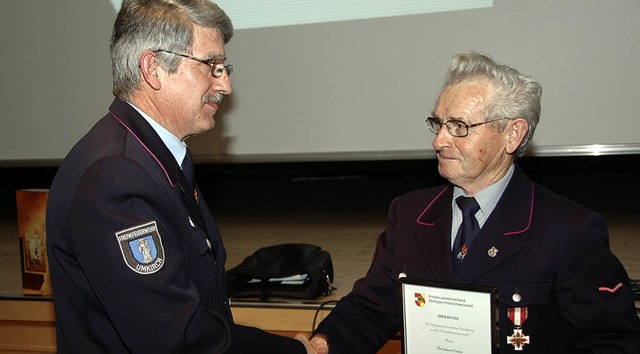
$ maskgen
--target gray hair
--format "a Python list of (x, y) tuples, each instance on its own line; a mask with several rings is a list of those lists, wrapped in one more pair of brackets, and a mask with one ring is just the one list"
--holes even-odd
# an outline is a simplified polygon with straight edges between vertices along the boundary
[[(233, 27), (231, 21), (222, 9), (209, 0), (124, 0), (115, 22), (110, 45), (112, 62), (113, 90), (114, 95), (123, 100), (128, 100), (138, 87), (141, 77), (139, 66), (140, 55), (147, 50), (155, 51), (161, 49), (191, 54), (193, 39), (194, 25), (216, 29), (222, 35), (225, 45), (233, 35)], [(168, 55), (158, 55), (158, 60), (161, 67), (171, 73), (176, 72), (179, 64), (180, 57)]]
[[(473, 52), (457, 54), (453, 57), (445, 78), (445, 87), (468, 81), (481, 80), (488, 80), (493, 88), (490, 92), (484, 118), (488, 120), (503, 118), (523, 118), (528, 122), (529, 128), (522, 142), (515, 153), (516, 157), (521, 157), (525, 152), (532, 138), (540, 117), (542, 88), (535, 78), (521, 74), (518, 70), (502, 64), (497, 63), (487, 56)], [(501, 129), (507, 124), (503, 121), (496, 121), (495, 125)]]

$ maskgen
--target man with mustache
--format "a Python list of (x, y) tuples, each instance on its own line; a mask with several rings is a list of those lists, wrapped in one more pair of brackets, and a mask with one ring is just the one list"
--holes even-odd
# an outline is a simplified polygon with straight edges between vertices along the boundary
[(224, 96), (231, 94), (231, 65), (226, 63), (225, 45), (233, 35), (232, 22), (220, 8), (208, 0), (125, 0), (115, 22), (111, 43), (114, 100), (107, 113), (72, 149), (60, 167), (50, 190), (47, 212), (47, 244), (56, 315), (58, 353), (306, 353), (305, 345), (298, 340), (272, 335), (257, 329), (233, 324), (224, 278), (225, 250), (215, 223), (193, 177), (192, 164), (185, 141), (188, 137), (204, 133), (214, 127), (214, 117)]

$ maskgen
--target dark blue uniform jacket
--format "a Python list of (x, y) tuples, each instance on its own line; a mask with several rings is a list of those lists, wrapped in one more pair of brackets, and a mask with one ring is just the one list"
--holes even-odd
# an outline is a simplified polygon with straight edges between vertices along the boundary
[[(416, 279), (498, 287), (499, 331), (497, 338), (501, 353), (640, 353), (640, 322), (635, 312), (630, 281), (621, 263), (609, 250), (607, 228), (601, 215), (557, 195), (534, 183), (516, 166), (514, 174), (496, 207), (487, 220), (456, 273), (452, 275), (451, 236), (453, 187), (449, 185), (411, 192), (394, 200), (390, 205), (387, 228), (379, 237), (373, 262), (365, 278), (358, 280), (353, 289), (320, 325), (316, 332), (328, 335), (331, 353), (374, 353), (401, 328), (398, 292), (398, 278), (401, 273)], [(507, 316), (508, 308), (527, 307), (529, 316), (522, 325), (522, 331), (531, 341), (516, 352), (514, 346), (507, 343), (507, 337), (513, 334), (514, 325)], [(514, 293), (520, 294), (520, 302), (514, 302)]]
[(47, 211), (47, 233), (48, 251), (57, 320), (57, 344), (59, 353), (273, 353), (304, 352), (302, 345), (293, 339), (278, 337), (233, 323), (224, 282), (225, 249), (216, 226), (203, 197), (197, 197), (188, 188), (182, 172), (171, 153), (148, 123), (128, 104), (116, 99), (107, 114), (75, 145), (62, 164), (51, 187)]

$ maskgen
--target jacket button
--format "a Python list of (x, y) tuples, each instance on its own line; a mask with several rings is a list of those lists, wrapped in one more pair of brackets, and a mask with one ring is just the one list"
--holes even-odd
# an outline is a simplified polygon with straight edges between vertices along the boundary
[(521, 295), (518, 293), (514, 293), (512, 296), (512, 300), (517, 303), (521, 301)]

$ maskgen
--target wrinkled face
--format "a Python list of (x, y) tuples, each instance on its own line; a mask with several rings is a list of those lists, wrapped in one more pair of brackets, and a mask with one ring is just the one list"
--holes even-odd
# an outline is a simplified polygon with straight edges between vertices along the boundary
[[(433, 141), (433, 146), (437, 153), (439, 173), (452, 183), (460, 187), (470, 194), (474, 194), (497, 181), (505, 174), (512, 161), (511, 155), (507, 153), (508, 135), (508, 128), (501, 131), (490, 123), (468, 129), (470, 133), (465, 137), (453, 137), (444, 125)], [(469, 125), (486, 121), (484, 112), (487, 105), (491, 86), (485, 81), (471, 81), (445, 87), (438, 98), (433, 116), (445, 122), (451, 119), (457, 119)], [(509, 122), (507, 127), (513, 123)]]
[[(181, 58), (177, 72), (164, 77), (159, 105), (163, 107), (163, 116), (167, 118), (172, 129), (168, 129), (181, 139), (194, 135), (199, 135), (213, 128), (215, 124), (214, 116), (218, 109), (223, 96), (231, 93), (232, 89), (229, 77), (226, 71), (219, 79), (212, 76), (210, 66), (195, 60)], [(198, 26), (194, 26), (194, 41), (191, 53), (183, 53), (202, 59), (212, 59), (224, 61), (225, 57), (224, 41), (222, 35), (216, 30)]]

